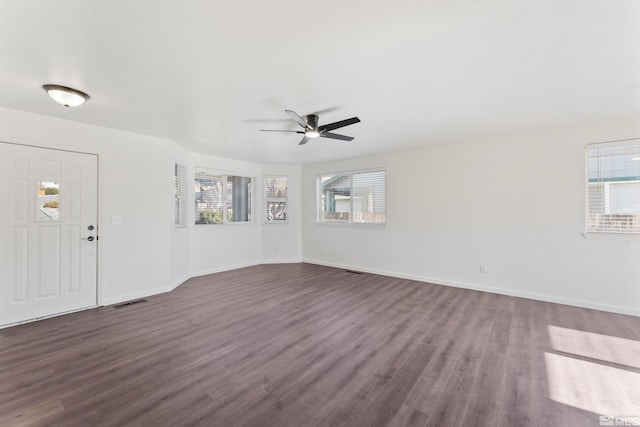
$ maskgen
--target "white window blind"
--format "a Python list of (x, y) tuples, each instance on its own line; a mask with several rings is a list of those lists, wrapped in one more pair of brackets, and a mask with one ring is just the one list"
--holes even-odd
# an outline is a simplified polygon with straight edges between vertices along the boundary
[(175, 226), (187, 226), (187, 194), (188, 190), (187, 173), (187, 168), (184, 166), (177, 163), (175, 165), (174, 191), (175, 213)]
[(385, 171), (375, 171), (364, 173), (356, 173), (352, 175), (352, 210), (354, 223), (385, 223)]
[(318, 222), (325, 223), (362, 224), (386, 224), (386, 202), (385, 198), (386, 188), (386, 174), (384, 170), (375, 170), (363, 172), (348, 172), (333, 174), (321, 175), (317, 177), (318, 191), (318, 203), (319, 209)]
[(587, 162), (587, 197), (586, 232), (625, 233), (640, 233), (640, 140), (631, 140), (607, 143), (591, 144), (586, 146)]
[(288, 177), (284, 176), (265, 176), (265, 222), (270, 223), (286, 223), (288, 220)]

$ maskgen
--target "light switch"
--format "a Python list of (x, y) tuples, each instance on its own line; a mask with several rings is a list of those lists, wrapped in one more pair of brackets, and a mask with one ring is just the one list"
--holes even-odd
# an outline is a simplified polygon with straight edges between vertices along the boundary
[(122, 220), (123, 220), (122, 216), (112, 216), (111, 221), (111, 222), (113, 225), (117, 225), (122, 224)]

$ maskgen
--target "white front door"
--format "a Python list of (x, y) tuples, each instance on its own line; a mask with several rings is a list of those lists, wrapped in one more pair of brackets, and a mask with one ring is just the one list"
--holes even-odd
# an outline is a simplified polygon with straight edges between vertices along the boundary
[(0, 326), (76, 310), (97, 305), (97, 156), (65, 151), (24, 146), (0, 142)]

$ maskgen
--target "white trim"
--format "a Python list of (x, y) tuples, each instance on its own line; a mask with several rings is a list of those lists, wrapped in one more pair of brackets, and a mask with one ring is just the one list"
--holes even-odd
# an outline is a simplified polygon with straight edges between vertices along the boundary
[(286, 264), (301, 263), (304, 261), (300, 258), (297, 258), (293, 259), (274, 259), (264, 260), (260, 263), (265, 265), (272, 264)]
[(586, 150), (608, 147), (606, 148), (617, 147), (621, 147), (628, 146), (633, 140), (640, 144), (640, 138), (631, 138), (629, 139), (617, 140), (592, 143), (585, 144)]
[(600, 232), (583, 232), (582, 235), (584, 239), (591, 240), (610, 240), (627, 241), (631, 241), (640, 239), (640, 233), (622, 233)]
[(595, 303), (588, 301), (571, 299), (523, 291), (518, 291), (509, 289), (492, 287), (462, 282), (455, 282), (431, 277), (416, 275), (412, 275), (375, 269), (365, 268), (357, 266), (314, 260), (304, 258), (303, 262), (312, 264), (358, 271), (386, 276), (412, 280), (434, 284), (480, 291), (503, 295), (523, 298), (566, 305), (636, 316), (640, 317), (640, 309)]
[(97, 306), (89, 306), (67, 311), (62, 312), (48, 315), (26, 320), (21, 321), (2, 325), (0, 325), (0, 329), (21, 325), (51, 318), (91, 309), (97, 308)]
[(382, 230), (386, 229), (387, 225), (386, 223), (351, 223), (332, 221), (334, 222), (317, 222), (313, 224), (318, 227), (339, 228), (367, 229), (375, 229)]
[(11, 142), (3, 140), (0, 140), (0, 143), (4, 143), (6, 144), (23, 146), (33, 148), (38, 148), (57, 151), (69, 152), (79, 154), (83, 154), (94, 155), (98, 156), (98, 152), (81, 151), (76, 149), (68, 148), (59, 148), (55, 146), (38, 145), (38, 143), (23, 143)]
[[(348, 270), (352, 270), (433, 284), (473, 290), (560, 304), (604, 311), (640, 317), (640, 310), (631, 308), (594, 303), (589, 301), (569, 299), (541, 294), (491, 287), (463, 282), (458, 282), (418, 275), (413, 275), (368, 268), (363, 268), (358, 266), (314, 260), (305, 258), (301, 259), (264, 260), (260, 262), (246, 263), (233, 266), (221, 267), (188, 275), (173, 282), (171, 286), (163, 287), (106, 299), (102, 305), (107, 306), (123, 302), (156, 295), (173, 291), (188, 280), (196, 277), (259, 265), (306, 263)], [(0, 326), (0, 329), (41, 320), (90, 309), (97, 308), (95, 305), (79, 309)]]
[(240, 222), (236, 222), (214, 223), (194, 223), (192, 227), (195, 229), (199, 228), (201, 226), (220, 226), (235, 225), (255, 225), (259, 223), (252, 221), (241, 221)]
[(173, 287), (173, 291), (174, 290), (181, 285), (191, 278), (191, 276), (187, 275), (186, 275), (181, 278), (174, 281), (171, 285)]
[(123, 302), (156, 295), (164, 293), (173, 291), (179, 284), (173, 287), (173, 285), (141, 291), (124, 295), (109, 298), (105, 298), (103, 306), (108, 306), (119, 303)]
[(199, 271), (200, 272), (191, 273), (190, 278), (193, 278), (211, 274), (232, 270), (259, 265), (261, 265), (263, 261), (254, 261), (256, 262), (251, 262), (239, 264), (231, 266), (218, 267), (210, 269)]
[(364, 173), (373, 172), (386, 171), (386, 166), (376, 166), (378, 167), (364, 168), (360, 169), (338, 170), (331, 171), (322, 173), (317, 173), (316, 178), (320, 176), (330, 175), (347, 174)]

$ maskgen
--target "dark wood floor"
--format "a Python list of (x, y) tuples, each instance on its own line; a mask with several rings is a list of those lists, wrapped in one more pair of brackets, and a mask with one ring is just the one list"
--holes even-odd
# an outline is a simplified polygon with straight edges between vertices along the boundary
[(640, 415), (640, 318), (367, 274), (352, 274), (342, 270), (306, 264), (258, 266), (191, 279), (171, 293), (148, 298), (148, 302), (121, 308), (105, 307), (0, 330), (0, 426), (119, 426), (123, 425), (290, 426), (513, 426), (517, 425), (598, 426), (600, 415)]

